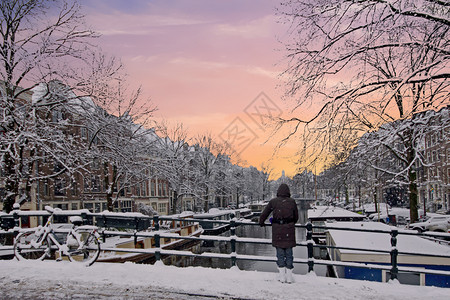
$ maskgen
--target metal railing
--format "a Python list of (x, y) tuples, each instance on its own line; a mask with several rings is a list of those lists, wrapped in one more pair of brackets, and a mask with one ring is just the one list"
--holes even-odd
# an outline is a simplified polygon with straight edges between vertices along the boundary
[[(125, 228), (132, 229), (132, 232), (104, 230), (98, 230), (104, 239), (108, 236), (124, 236), (133, 237), (136, 245), (138, 238), (147, 237), (154, 239), (154, 246), (150, 248), (110, 248), (102, 247), (102, 251), (111, 251), (132, 253), (153, 254), (156, 261), (160, 261), (162, 255), (226, 259), (230, 261), (232, 267), (236, 266), (236, 262), (240, 260), (274, 262), (278, 260), (274, 257), (240, 254), (236, 252), (236, 243), (271, 245), (271, 239), (240, 237), (236, 235), (236, 227), (241, 226), (260, 226), (255, 222), (240, 222), (233, 218), (229, 221), (219, 220), (210, 220), (190, 218), (176, 218), (168, 216), (156, 216), (152, 217), (142, 216), (132, 216), (128, 217), (124, 214), (119, 214), (117, 220), (127, 220)], [(306, 247), (307, 253), (307, 258), (294, 258), (294, 263), (307, 265), (308, 272), (314, 272), (315, 265), (339, 267), (353, 267), (380, 270), (390, 273), (390, 280), (397, 279), (399, 272), (408, 272), (412, 273), (450, 276), (450, 271), (437, 270), (412, 267), (399, 266), (398, 261), (399, 255), (410, 255), (446, 258), (450, 259), (450, 255), (442, 255), (406, 252), (399, 252), (397, 248), (397, 239), (399, 235), (411, 235), (429, 237), (439, 237), (450, 238), (450, 234), (417, 233), (398, 231), (395, 227), (391, 230), (380, 230), (336, 227), (318, 226), (308, 224), (296, 224), (295, 228), (302, 228), (306, 230), (306, 240), (296, 244), (300, 247)], [(370, 233), (380, 233), (390, 235), (390, 242), (391, 250), (381, 250), (316, 244), (313, 239), (313, 229), (354, 231)], [(195, 223), (200, 222), (210, 222), (216, 224), (230, 224), (230, 236), (214, 236), (210, 235), (190, 236), (184, 236), (160, 230), (160, 224), (164, 221), (178, 221)], [(335, 261), (314, 258), (314, 248), (330, 250), (334, 249), (381, 253), (390, 255), (390, 265), (385, 264)], [(190, 251), (164, 249), (161, 245), (161, 238), (197, 241), (225, 242), (230, 243), (231, 252), (227, 253), (214, 253), (206, 252), (198, 254)], [(20, 218), (25, 216), (46, 217), (50, 215), (47, 211), (15, 211), (8, 215), (2, 215), (2, 224), (11, 224), (11, 216), (15, 227), (7, 230), (1, 229), (0, 234), (15, 235), (19, 232)], [(113, 218), (114, 214), (91, 213), (86, 210), (80, 211), (58, 211), (57, 216), (67, 216), (78, 215), (82, 217), (85, 223), (98, 223), (102, 219), (104, 223), (106, 217)], [(140, 231), (138, 227), (142, 223), (151, 224), (150, 231)], [(7, 246), (2, 249), (9, 249)]]

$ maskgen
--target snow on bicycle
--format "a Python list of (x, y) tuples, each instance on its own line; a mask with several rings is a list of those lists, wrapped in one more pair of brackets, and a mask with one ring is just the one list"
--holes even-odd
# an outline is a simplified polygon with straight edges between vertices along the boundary
[(21, 230), (15, 239), (14, 246), (14, 255), (19, 260), (43, 260), (47, 258), (62, 260), (66, 257), (69, 261), (82, 263), (88, 266), (92, 265), (98, 258), (100, 251), (100, 236), (97, 231), (97, 226), (82, 225), (82, 220), (80, 216), (72, 216), (69, 218), (71, 223), (62, 225), (53, 223), (54, 219), (54, 214), (56, 209), (46, 206), (45, 209), (51, 214), (44, 226), (39, 226), (35, 228)]

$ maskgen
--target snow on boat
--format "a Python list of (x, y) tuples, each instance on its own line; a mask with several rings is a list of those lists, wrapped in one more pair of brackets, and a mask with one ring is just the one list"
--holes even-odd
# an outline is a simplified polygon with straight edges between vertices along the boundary
[[(398, 234), (397, 239), (397, 249), (400, 253), (397, 260), (399, 267), (407, 267), (417, 269), (417, 272), (412, 273), (399, 271), (398, 275), (398, 279), (400, 283), (425, 285), (429, 286), (450, 287), (450, 276), (420, 273), (424, 269), (450, 271), (450, 258), (441, 256), (450, 255), (450, 247), (422, 238), (419, 236)], [(392, 251), (391, 236), (387, 233), (376, 233), (370, 232), (335, 230), (329, 229), (327, 232), (327, 246), (344, 247), (372, 250)], [(389, 266), (391, 263), (391, 257), (389, 253), (384, 253), (369, 251), (342, 249), (329, 249), (330, 260), (346, 262), (355, 262), (367, 264), (385, 265)], [(384, 282), (390, 278), (389, 271), (376, 269), (362, 268), (350, 266), (335, 266), (334, 270), (338, 278), (345, 278)], [(372, 222), (337, 222), (332, 224), (327, 224), (328, 227), (355, 228), (373, 230), (391, 231), (393, 227), (382, 223)], [(421, 254), (439, 255), (442, 257), (422, 256)], [(401, 252), (414, 253), (412, 254), (401, 254)]]
[(231, 217), (236, 213), (232, 210), (220, 210), (216, 208), (212, 208), (207, 213), (195, 214), (193, 219), (199, 219), (199, 224), (204, 230), (204, 235), (218, 235), (227, 231), (230, 229), (230, 224), (221, 222), (215, 223), (210, 221), (227, 221), (231, 220)]
[[(345, 222), (362, 221), (366, 219), (366, 217), (357, 213), (352, 212), (342, 208), (331, 206), (316, 206), (308, 210), (308, 218), (309, 222), (311, 222), (313, 226), (328, 226), (328, 222)], [(320, 239), (325, 239), (326, 235), (325, 233), (325, 229), (317, 228), (313, 228), (313, 238), (318, 244)]]
[[(121, 263), (129, 261), (134, 262), (142, 262), (154, 259), (154, 253), (138, 253), (128, 252), (125, 250), (136, 249), (148, 249), (155, 248), (155, 241), (154, 237), (139, 237), (135, 238), (131, 236), (122, 237), (118, 236), (111, 236), (106, 239), (105, 243), (101, 244), (103, 249), (124, 249), (124, 252), (118, 251), (103, 251), (97, 260), (99, 262), (116, 262)], [(198, 237), (204, 232), (203, 228), (198, 224), (200, 223), (183, 219), (192, 219), (194, 214), (191, 212), (184, 212), (180, 214), (167, 216), (168, 217), (173, 218), (173, 220), (160, 220), (160, 233), (163, 234), (173, 235), (175, 237), (160, 237), (160, 248), (166, 250), (178, 250), (188, 248), (194, 244), (200, 243), (199, 241), (195, 241), (177, 238), (179, 236), (193, 236)]]

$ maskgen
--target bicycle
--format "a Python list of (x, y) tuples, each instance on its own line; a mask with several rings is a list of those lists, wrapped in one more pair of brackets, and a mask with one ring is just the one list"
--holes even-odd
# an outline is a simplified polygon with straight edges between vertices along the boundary
[(49, 218), (44, 226), (39, 226), (35, 228), (24, 230), (15, 237), (14, 248), (14, 255), (19, 260), (43, 260), (47, 257), (51, 257), (52, 250), (58, 250), (54, 252), (57, 261), (63, 260), (63, 256), (67, 256), (69, 261), (74, 262), (80, 262), (90, 266), (97, 260), (100, 252), (100, 236), (97, 231), (97, 227), (86, 225), (81, 226), (82, 220), (80, 216), (70, 216), (71, 227), (68, 231), (64, 242), (59, 242), (56, 234), (63, 232), (62, 230), (55, 231), (55, 226), (53, 223), (54, 209), (48, 206), (44, 207), (50, 214)]

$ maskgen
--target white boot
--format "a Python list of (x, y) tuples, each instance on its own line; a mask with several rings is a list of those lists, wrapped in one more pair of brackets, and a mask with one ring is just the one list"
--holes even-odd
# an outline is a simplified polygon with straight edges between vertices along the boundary
[(282, 267), (284, 268), (278, 268), (279, 271), (278, 280), (279, 281), (283, 283), (286, 282), (286, 268)]
[(292, 283), (294, 282), (293, 275), (292, 276), (293, 269), (287, 269), (286, 267), (286, 282), (288, 283)]

